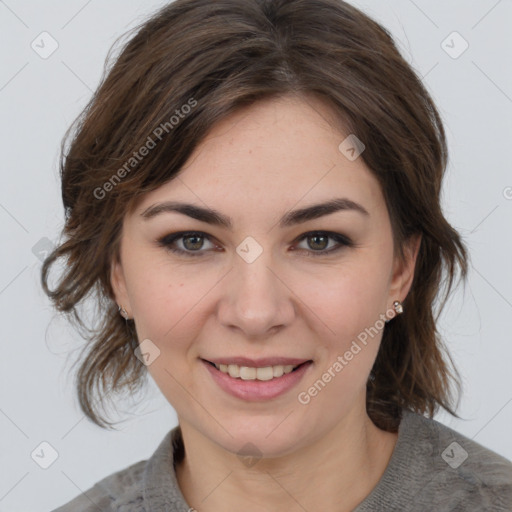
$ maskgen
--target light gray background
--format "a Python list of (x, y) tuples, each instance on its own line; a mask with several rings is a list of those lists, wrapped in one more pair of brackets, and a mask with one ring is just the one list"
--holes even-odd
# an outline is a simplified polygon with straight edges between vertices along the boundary
[[(114, 39), (166, 2), (137, 0), (47, 1), (0, 0), (0, 129), (1, 150), (0, 228), (2, 243), (0, 274), (0, 302), (2, 343), (0, 401), (0, 512), (47, 511), (61, 505), (109, 474), (150, 456), (167, 431), (177, 423), (175, 413), (151, 380), (143, 406), (133, 409), (132, 404), (124, 404), (130, 419), (115, 432), (104, 431), (90, 424), (79, 411), (67, 372), (81, 340), (65, 322), (55, 317), (39, 285), (41, 238), (57, 242), (63, 219), (57, 164), (62, 135), (87, 102), (100, 79), (106, 54)], [(471, 251), (472, 265), (466, 294), (461, 286), (443, 315), (440, 330), (462, 374), (465, 387), (460, 409), (463, 422), (441, 413), (437, 419), (512, 460), (512, 392), (510, 363), (512, 359), (512, 282), (511, 261), (512, 177), (509, 154), (512, 143), (512, 4), (509, 0), (453, 1), (399, 0), (389, 1), (351, 1), (391, 30), (408, 61), (422, 76), (444, 119), (450, 145), (450, 164), (444, 186), (443, 202), (447, 217), (462, 234)], [(30, 46), (43, 30), (49, 32), (60, 46), (48, 59), (42, 59)], [(58, 451), (58, 459), (47, 469), (40, 469), (30, 455), (44, 440)], [(441, 43), (455, 30), (469, 43), (469, 48), (455, 60), (445, 52)], [(457, 52), (461, 41), (447, 41)]]

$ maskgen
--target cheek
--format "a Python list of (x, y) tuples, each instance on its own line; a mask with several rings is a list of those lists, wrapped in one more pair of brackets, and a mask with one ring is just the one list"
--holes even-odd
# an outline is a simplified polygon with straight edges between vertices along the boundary
[(129, 290), (131, 303), (136, 321), (136, 330), (140, 341), (149, 338), (160, 348), (163, 354), (174, 354), (186, 350), (193, 340), (197, 338), (204, 321), (212, 311), (209, 299), (215, 291), (224, 273), (204, 267), (200, 270), (193, 264), (171, 265), (168, 260), (159, 256), (148, 263), (135, 265), (132, 271)]
[(300, 404), (306, 404), (313, 417), (317, 414), (327, 421), (338, 417), (341, 411), (347, 411), (366, 389), (367, 378), (378, 352), (385, 323), (381, 316), (385, 313), (387, 283), (385, 270), (368, 266), (356, 269), (347, 267), (322, 287), (317, 287), (315, 293), (309, 295), (307, 302), (308, 308), (316, 314), (308, 316), (315, 325), (309, 327), (317, 333), (326, 333), (317, 337), (319, 348), (319, 364), (314, 376), (302, 385), (298, 399)]
[(138, 264), (134, 262), (128, 287), (130, 297), (130, 301), (136, 321), (137, 332), (140, 340), (147, 338), (154, 339), (158, 344), (166, 338), (166, 334), (178, 330), (179, 323), (186, 315), (191, 306), (189, 302), (193, 299), (190, 284), (176, 272), (171, 272), (170, 266), (153, 262), (146, 264)]
[(386, 311), (387, 293), (387, 271), (378, 264), (374, 265), (368, 264), (368, 258), (365, 265), (360, 265), (353, 263), (330, 269), (321, 276), (310, 275), (297, 281), (297, 285), (292, 288), (304, 303), (308, 317), (313, 318), (327, 335), (330, 344), (334, 343), (343, 345), (355, 338), (366, 329), (374, 326), (380, 315)]

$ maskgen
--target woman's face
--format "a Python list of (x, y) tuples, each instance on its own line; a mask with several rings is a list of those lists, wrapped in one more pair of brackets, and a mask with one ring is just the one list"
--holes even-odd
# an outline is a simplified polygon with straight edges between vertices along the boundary
[[(379, 185), (362, 160), (341, 144), (348, 134), (341, 134), (329, 125), (327, 106), (314, 99), (303, 101), (289, 97), (258, 102), (217, 124), (174, 180), (146, 195), (134, 214), (124, 219), (119, 262), (113, 262), (112, 284), (118, 301), (133, 318), (151, 376), (177, 412), (182, 428), (190, 428), (235, 454), (249, 441), (268, 457), (286, 454), (308, 444), (364, 411), (366, 383), (380, 344), (385, 319), (391, 317), (393, 300), (404, 300), (410, 287), (418, 244), (413, 245), (407, 265), (394, 263), (391, 224)], [(239, 369), (243, 378), (232, 377), (206, 362), (234, 363), (238, 357), (249, 359), (229, 368), (234, 376)], [(181, 212), (158, 207), (166, 203), (193, 205)], [(317, 205), (334, 201), (345, 208), (322, 208)], [(280, 374), (303, 361), (308, 362), (292, 373)], [(183, 233), (172, 242), (172, 234)], [(275, 357), (278, 361), (257, 361)]]

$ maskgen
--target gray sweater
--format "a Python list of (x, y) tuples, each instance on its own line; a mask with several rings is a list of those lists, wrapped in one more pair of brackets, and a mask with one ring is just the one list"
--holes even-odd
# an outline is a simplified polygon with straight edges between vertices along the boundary
[[(463, 512), (512, 511), (512, 463), (503, 457), (436, 421), (404, 409), (398, 433), (398, 440), (389, 463), (379, 482), (368, 496), (352, 512), (388, 512), (395, 511), (434, 512)], [(147, 460), (138, 462), (101, 480), (88, 490), (53, 512), (188, 512), (192, 510), (185, 500), (178, 486), (173, 461), (183, 458), (183, 448), (179, 426), (169, 431), (152, 456)]]

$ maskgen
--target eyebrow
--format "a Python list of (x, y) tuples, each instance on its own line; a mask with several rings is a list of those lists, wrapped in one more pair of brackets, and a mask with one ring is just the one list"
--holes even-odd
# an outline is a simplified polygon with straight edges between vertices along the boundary
[[(354, 211), (368, 217), (370, 214), (362, 205), (347, 198), (337, 198), (326, 202), (313, 205), (288, 212), (282, 217), (279, 224), (281, 228), (288, 227), (303, 223), (340, 211)], [(213, 209), (201, 207), (193, 204), (173, 201), (167, 201), (150, 206), (140, 214), (144, 220), (148, 220), (160, 214), (167, 212), (177, 212), (203, 222), (213, 225), (226, 228), (231, 230), (233, 225), (230, 218)]]

